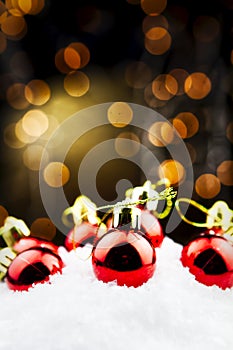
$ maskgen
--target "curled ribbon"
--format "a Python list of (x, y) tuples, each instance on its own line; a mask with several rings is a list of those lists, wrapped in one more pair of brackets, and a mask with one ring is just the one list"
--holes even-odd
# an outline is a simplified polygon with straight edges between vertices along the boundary
[[(209, 209), (206, 208), (193, 200), (186, 198), (180, 198), (175, 201), (175, 206), (181, 218), (187, 223), (197, 227), (204, 227), (209, 229), (215, 227), (219, 227), (225, 232), (223, 233), (228, 235), (233, 236), (233, 210), (230, 209), (226, 202), (220, 201), (215, 202), (213, 206)], [(182, 202), (187, 203), (192, 205), (201, 211), (206, 214), (206, 222), (200, 223), (189, 220), (182, 212), (180, 208), (180, 203)]]

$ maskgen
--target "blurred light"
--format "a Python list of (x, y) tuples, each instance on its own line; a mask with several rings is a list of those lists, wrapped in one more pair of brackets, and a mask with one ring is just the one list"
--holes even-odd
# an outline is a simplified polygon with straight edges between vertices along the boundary
[(70, 47), (66, 47), (64, 51), (64, 60), (69, 67), (75, 70), (79, 68), (81, 64), (81, 58), (79, 54), (74, 48)]
[(132, 121), (133, 115), (133, 111), (130, 106), (130, 105), (124, 102), (114, 102), (108, 109), (107, 114), (109, 122), (115, 127), (122, 128), (128, 125)]
[(151, 83), (147, 85), (144, 90), (144, 99), (148, 106), (152, 108), (156, 108), (163, 107), (166, 103), (166, 101), (164, 101), (157, 99), (154, 95), (152, 91), (152, 85)]
[(141, 0), (141, 7), (144, 12), (149, 15), (154, 16), (152, 15), (157, 15), (164, 11), (167, 5), (167, 0)]
[(37, 218), (32, 224), (30, 228), (31, 234), (34, 237), (36, 237), (50, 241), (55, 237), (56, 233), (56, 227), (53, 223), (49, 218)]
[(172, 142), (174, 135), (173, 129), (171, 125), (167, 122), (154, 122), (150, 127), (148, 131), (148, 138), (149, 140), (154, 146), (159, 147), (163, 147), (168, 144)]
[[(199, 128), (199, 122), (197, 118), (193, 113), (189, 112), (182, 112), (178, 114), (177, 114), (175, 118), (173, 120), (173, 126), (175, 122), (178, 127), (179, 120), (180, 122), (181, 120), (186, 127), (186, 129), (187, 133), (185, 137), (180, 136), (183, 138), (189, 138), (193, 136), (198, 132)], [(181, 127), (181, 124), (180, 125)]]
[(30, 169), (34, 171), (38, 171), (40, 168), (40, 164), (42, 156), (43, 154), (43, 160), (44, 158), (47, 162), (49, 159), (48, 152), (45, 150), (43, 146), (39, 145), (29, 145), (25, 150), (23, 154), (23, 161), (25, 166)]
[(9, 87), (6, 92), (6, 98), (9, 105), (15, 109), (20, 110), (26, 109), (27, 108), (29, 104), (25, 97), (24, 93), (25, 85), (21, 83), (15, 83)]
[(191, 98), (194, 99), (200, 99), (204, 98), (210, 93), (211, 89), (211, 82), (210, 80), (205, 73), (197, 72), (191, 74), (186, 78), (184, 86), (186, 94)]
[(45, 4), (45, 0), (16, 0), (18, 1), (18, 5), (20, 9), (21, 10), (26, 14), (35, 15), (39, 13), (43, 10)]
[[(48, 116), (48, 126), (47, 130), (43, 133), (42, 138), (44, 140), (48, 140), (52, 134), (59, 125), (59, 123), (57, 119), (53, 116), (49, 115), (51, 116)], [(62, 136), (58, 137), (61, 138), (61, 137)]]
[(9, 39), (15, 40), (19, 40), (23, 38), (27, 31), (27, 27), (25, 19), (23, 17), (10, 15), (4, 20), (1, 26), (1, 29), (4, 34), (6, 34)]
[(182, 139), (186, 138), (187, 136), (187, 128), (184, 122), (181, 120), (177, 118), (174, 118), (172, 121), (172, 123), (174, 127)]
[(186, 79), (189, 75), (188, 72), (183, 69), (179, 68), (176, 68), (169, 72), (169, 75), (173, 76), (176, 80), (178, 84), (178, 90), (176, 94), (178, 96), (183, 95), (185, 93), (184, 88), (184, 84)]
[(66, 64), (64, 56), (65, 49), (63, 48), (62, 48), (56, 53), (55, 58), (55, 65), (58, 70), (62, 73), (65, 74), (69, 73), (71, 70), (71, 68)]
[(227, 126), (226, 131), (226, 135), (228, 139), (232, 144), (233, 142), (233, 122), (230, 122)]
[(168, 22), (166, 18), (162, 15), (155, 16), (151, 16), (147, 15), (143, 20), (142, 25), (142, 29), (145, 35), (150, 29), (151, 29), (155, 27), (159, 27), (164, 28), (168, 30)]
[(4, 52), (6, 50), (7, 46), (7, 41), (5, 36), (0, 30), (0, 54)]
[(153, 55), (161, 55), (168, 51), (170, 49), (172, 40), (171, 36), (167, 30), (165, 28), (161, 27), (154, 27), (150, 29), (145, 33), (145, 47), (147, 51)]
[(16, 123), (10, 123), (4, 130), (4, 141), (6, 145), (12, 148), (17, 149), (23, 148), (25, 145), (25, 143), (21, 141), (20, 141), (15, 132)]
[(64, 186), (68, 181), (70, 177), (70, 172), (67, 166), (64, 164), (60, 162), (52, 162), (48, 164), (44, 170), (44, 174), (43, 172), (45, 182), (50, 186), (55, 188)]
[(87, 46), (84, 44), (80, 42), (73, 42), (67, 47), (71, 48), (76, 51), (79, 55), (81, 60), (80, 64), (80, 68), (82, 68), (86, 66), (89, 63), (90, 59), (90, 52)]
[(122, 132), (116, 137), (115, 142), (115, 149), (117, 153), (121, 156), (126, 157), (131, 157), (138, 153), (140, 149), (140, 142), (139, 137), (135, 134), (131, 132)]
[(88, 76), (84, 73), (80, 71), (73, 71), (69, 73), (68, 74), (64, 79), (64, 88), (67, 93), (71, 96), (76, 97), (80, 97), (86, 94), (88, 91), (90, 87), (90, 82)]
[(160, 165), (158, 169), (158, 171), (160, 178), (161, 179), (165, 178), (169, 180), (171, 186), (172, 185), (178, 185), (185, 179), (186, 173), (186, 172), (183, 165), (179, 162), (175, 160), (164, 160)]
[(224, 160), (217, 168), (217, 175), (220, 181), (223, 185), (229, 186), (233, 186), (233, 161), (231, 160)]
[(133, 88), (139, 89), (143, 88), (148, 84), (151, 79), (152, 74), (151, 70), (148, 65), (141, 61), (136, 61), (128, 64), (128, 65), (125, 72), (125, 78), (128, 85)]
[(218, 21), (213, 17), (207, 16), (199, 16), (195, 21), (193, 27), (193, 32), (194, 36), (198, 41), (207, 43), (208, 42), (212, 41), (219, 35), (220, 31), (220, 25)]
[(39, 106), (43, 105), (50, 99), (51, 93), (49, 85), (45, 82), (45, 81), (37, 79), (33, 79), (35, 80), (32, 80), (26, 85), (25, 90), (25, 96), (29, 103)]
[(17, 17), (18, 15), (18, 17), (22, 17), (23, 15), (22, 11), (20, 9), (16, 8), (12, 8), (8, 10), (9, 14), (10, 14)]
[(153, 80), (152, 85), (152, 91), (155, 97), (161, 100), (169, 100), (175, 96), (178, 90), (178, 84), (175, 78), (172, 76), (168, 74), (162, 74), (160, 75), (159, 75)]
[(198, 177), (195, 182), (195, 189), (198, 195), (203, 198), (209, 199), (215, 197), (220, 192), (221, 188), (221, 184), (219, 179), (213, 174), (209, 173), (205, 173)]
[(48, 119), (45, 113), (40, 110), (35, 109), (27, 112), (25, 114), (22, 119), (22, 126), (25, 132), (29, 135), (33, 137), (39, 137), (47, 130), (48, 126)]
[(10, 216), (9, 215), (8, 212), (4, 207), (0, 205), (0, 226), (1, 228), (4, 224), (6, 217)]
[(38, 139), (38, 136), (32, 136), (25, 132), (25, 131), (22, 125), (22, 119), (20, 119), (15, 125), (15, 131), (16, 137), (17, 137), (19, 141), (23, 142), (25, 144), (31, 143), (36, 142), (34, 141)]

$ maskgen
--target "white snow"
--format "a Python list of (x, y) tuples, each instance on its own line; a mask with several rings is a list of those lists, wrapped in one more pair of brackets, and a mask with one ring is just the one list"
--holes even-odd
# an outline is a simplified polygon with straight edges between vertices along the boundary
[(233, 349), (232, 327), (233, 323), (233, 288), (224, 291), (216, 286), (208, 287), (197, 282), (193, 276), (179, 262), (182, 246), (165, 237), (161, 248), (156, 249), (157, 258), (156, 271), (152, 279), (142, 286), (137, 288), (118, 287), (114, 283), (105, 284), (97, 280), (92, 272), (91, 259), (82, 258), (84, 250), (80, 252), (80, 248), (69, 253), (61, 246), (60, 253), (66, 263), (63, 273), (52, 276), (50, 284), (40, 284), (26, 292), (12, 292), (5, 283), (0, 283), (0, 299), (1, 303), (0, 314), (0, 349), (15, 350), (95, 350), (150, 349), (169, 350), (194, 349), (203, 350), (207, 349), (216, 350)]

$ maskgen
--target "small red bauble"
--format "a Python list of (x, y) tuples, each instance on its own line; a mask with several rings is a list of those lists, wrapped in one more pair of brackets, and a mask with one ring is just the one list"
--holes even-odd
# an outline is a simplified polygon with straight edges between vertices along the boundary
[(29, 236), (30, 237), (26, 237), (22, 238), (14, 244), (13, 249), (16, 253), (20, 253), (33, 247), (37, 247), (46, 248), (51, 250), (55, 253), (58, 253), (58, 246), (49, 241), (47, 241), (33, 237)]
[(131, 229), (127, 230), (118, 228), (110, 230), (98, 240), (96, 245), (93, 249), (92, 258), (92, 262), (93, 270), (97, 279), (107, 283), (112, 281), (116, 281), (117, 285), (121, 286), (125, 285), (129, 287), (137, 287), (148, 281), (154, 275), (156, 258), (154, 247), (146, 236), (139, 231)]
[(22, 291), (27, 290), (34, 285), (40, 283), (48, 282), (50, 275), (62, 272), (63, 264), (61, 257), (50, 249), (39, 247), (34, 247), (29, 249), (25, 250), (18, 254), (12, 262), (9, 267), (6, 275), (5, 280), (8, 286), (11, 290), (18, 291)]
[(188, 267), (190, 272), (194, 275), (197, 281), (208, 286), (216, 285), (222, 289), (231, 288), (233, 285), (233, 244), (222, 236), (215, 234), (215, 231), (209, 230), (191, 241), (183, 248), (181, 256), (181, 261), (184, 267)]
[(92, 224), (86, 221), (84, 221), (80, 224), (75, 226), (68, 234), (65, 240), (65, 246), (68, 251), (70, 251), (75, 248), (84, 246), (88, 243), (93, 244), (94, 240), (96, 239), (99, 228), (97, 224)]
[(160, 247), (163, 241), (164, 237), (163, 231), (158, 219), (148, 210), (142, 208), (141, 213), (141, 229), (143, 233), (144, 231), (147, 237), (148, 237), (155, 248)]

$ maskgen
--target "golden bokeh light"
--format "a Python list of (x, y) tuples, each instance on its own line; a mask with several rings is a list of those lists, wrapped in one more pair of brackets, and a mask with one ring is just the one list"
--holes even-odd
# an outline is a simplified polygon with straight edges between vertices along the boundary
[(206, 199), (210, 199), (216, 196), (217, 196), (221, 189), (221, 184), (219, 179), (214, 174), (208, 173), (206, 173), (201, 175), (196, 179), (195, 184), (195, 189), (197, 194), (201, 197)]
[(143, 20), (142, 25), (142, 29), (145, 35), (150, 29), (157, 27), (164, 28), (168, 30), (169, 24), (168, 26), (168, 22), (165, 16), (161, 15), (155, 16), (151, 16), (147, 15)]
[(4, 52), (6, 50), (7, 46), (7, 40), (4, 34), (0, 31), (0, 54)]
[(14, 1), (14, 3), (17, 2), (18, 8), (22, 11), (24, 15), (27, 14), (32, 15), (36, 15), (40, 13), (43, 9), (45, 5), (45, 0), (16, 0), (18, 1)]
[(210, 93), (211, 89), (211, 82), (210, 80), (205, 73), (199, 72), (195, 72), (191, 74), (186, 78), (184, 86), (185, 92), (191, 99), (202, 99), (204, 98)]
[(47, 162), (49, 160), (49, 156), (47, 151), (45, 150), (43, 146), (39, 145), (30, 145), (24, 150), (23, 157), (23, 161), (25, 166), (29, 169), (34, 171), (38, 171), (40, 169), (40, 165), (42, 156), (43, 154), (43, 160), (44, 158)]
[(185, 92), (184, 88), (184, 84), (186, 79), (189, 75), (189, 73), (185, 70), (181, 68), (177, 68), (172, 70), (169, 72), (169, 75), (173, 76), (176, 80), (178, 84), (178, 89), (176, 95), (179, 96), (184, 94)]
[(1, 29), (4, 34), (10, 39), (15, 40), (19, 40), (23, 38), (27, 31), (27, 26), (24, 18), (25, 17), (9, 15), (11, 16), (6, 17), (1, 26)]
[(4, 207), (0, 205), (0, 226), (1, 228), (4, 224), (5, 220), (9, 215), (8, 212)]
[(29, 144), (35, 142), (38, 138), (38, 136), (32, 136), (25, 131), (22, 124), (22, 119), (20, 119), (15, 125), (15, 132), (16, 136), (20, 142), (21, 142), (25, 144)]
[(30, 228), (31, 236), (47, 240), (48, 241), (52, 241), (56, 234), (56, 227), (50, 219), (45, 217), (43, 218), (39, 218), (35, 220), (32, 224)]
[(220, 181), (223, 185), (229, 186), (233, 186), (233, 161), (231, 160), (224, 160), (217, 168), (217, 175)]
[[(180, 120), (186, 127), (186, 136), (184, 137), (180, 136), (183, 138), (189, 138), (193, 136), (198, 132), (199, 128), (199, 123), (198, 119), (193, 113), (189, 112), (182, 112), (176, 115), (176, 116), (173, 120), (173, 126), (175, 122), (176, 123), (177, 127)], [(178, 131), (179, 133), (179, 130)]]
[(68, 74), (71, 70), (71, 68), (66, 64), (64, 56), (65, 48), (62, 48), (58, 50), (55, 56), (55, 65), (59, 72), (63, 73), (64, 74)]
[(148, 131), (148, 138), (149, 140), (154, 146), (159, 147), (163, 147), (172, 142), (174, 137), (174, 130), (171, 124), (167, 122), (159, 121), (160, 122), (156, 122), (151, 125)]
[(47, 115), (42, 111), (37, 109), (33, 109), (35, 110), (30, 110), (24, 114), (23, 118), (22, 119), (22, 126), (26, 134), (27, 134), (33, 137), (40, 137), (48, 128), (49, 123)]
[(115, 102), (108, 108), (107, 115), (109, 122), (115, 127), (122, 128), (128, 125), (132, 121), (133, 115), (133, 111), (129, 104), (125, 102)]
[(160, 74), (153, 80), (152, 85), (152, 91), (155, 97), (161, 100), (163, 100), (167, 101), (174, 97), (176, 94), (178, 90), (178, 84), (175, 78), (172, 76), (168, 74)]
[(68, 47), (76, 51), (80, 58), (80, 68), (82, 68), (86, 66), (89, 63), (90, 59), (90, 52), (87, 46), (84, 44), (80, 42), (72, 42)]
[(140, 149), (140, 140), (138, 136), (134, 133), (132, 132), (122, 132), (116, 137), (115, 142), (115, 149), (118, 154), (123, 157), (131, 157), (138, 153)]
[(171, 46), (172, 40), (170, 33), (168, 32), (166, 28), (160, 27), (151, 27), (145, 34), (145, 40), (144, 44), (147, 51), (153, 55), (161, 55), (165, 53), (169, 50)]
[(44, 105), (50, 99), (51, 95), (50, 87), (49, 86), (44, 80), (34, 79), (33, 79), (26, 85), (25, 90), (25, 96), (29, 103), (38, 106)]
[(4, 130), (4, 141), (7, 146), (11, 148), (18, 149), (23, 148), (25, 145), (25, 143), (21, 141), (20, 140), (17, 136), (15, 131), (16, 125), (16, 123), (10, 123)]
[(136, 61), (129, 63), (127, 67), (126, 68), (125, 75), (125, 79), (128, 85), (133, 88), (140, 89), (145, 87), (149, 82), (151, 80), (152, 74), (150, 67), (148, 65), (141, 61)]
[(182, 139), (185, 139), (187, 136), (187, 128), (185, 124), (181, 119), (175, 118), (172, 121), (172, 123), (177, 132)]
[(14, 83), (7, 89), (6, 94), (6, 98), (9, 105), (13, 108), (18, 110), (22, 110), (27, 108), (29, 104), (29, 103), (25, 97), (24, 91), (25, 89), (25, 85), (21, 83)]
[(214, 40), (219, 34), (220, 32), (220, 24), (217, 19), (213, 18), (215, 17), (201, 15), (203, 16), (198, 16), (194, 23), (193, 28), (193, 32), (194, 36), (198, 41), (202, 42), (207, 43)]
[(158, 173), (160, 178), (161, 179), (165, 178), (169, 180), (171, 186), (172, 184), (173, 186), (181, 184), (184, 179), (185, 179), (186, 173), (184, 166), (178, 161), (169, 159), (170, 160), (166, 160), (161, 163), (158, 169)]
[(226, 131), (226, 135), (228, 139), (232, 144), (233, 142), (233, 122), (230, 122), (227, 126)]
[(80, 97), (84, 95), (89, 91), (90, 85), (90, 81), (87, 75), (84, 73), (80, 71), (73, 71), (69, 73), (68, 73), (64, 79), (64, 88), (67, 93), (71, 96), (76, 97)]
[(78, 52), (73, 48), (68, 46), (68, 47), (65, 48), (64, 53), (64, 60), (67, 65), (72, 69), (75, 70), (79, 68), (80, 68), (81, 62), (81, 58)]
[(148, 15), (154, 16), (159, 14), (163, 12), (165, 9), (167, 5), (167, 0), (142, 0), (140, 1), (142, 10)]
[(156, 98), (153, 93), (152, 89), (152, 85), (151, 83), (147, 85), (144, 90), (144, 99), (148, 106), (152, 108), (156, 108), (163, 107), (166, 103), (166, 101), (163, 101)]
[(60, 187), (64, 186), (69, 180), (70, 176), (70, 172), (67, 166), (64, 164), (60, 162), (50, 162), (45, 168), (43, 173), (45, 182), (51, 187), (57, 188)]

